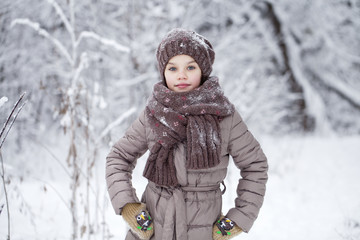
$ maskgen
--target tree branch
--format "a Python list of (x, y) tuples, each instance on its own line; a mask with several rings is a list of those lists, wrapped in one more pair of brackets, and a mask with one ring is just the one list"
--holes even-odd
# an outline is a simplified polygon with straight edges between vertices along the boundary
[(12, 27), (18, 24), (23, 25), (25, 25), (33, 29), (40, 35), (48, 39), (49, 40), (59, 49), (60, 53), (62, 53), (70, 64), (71, 65), (75, 64), (74, 63), (74, 61), (63, 44), (58, 40), (52, 36), (44, 29), (40, 27), (39, 23), (34, 22), (26, 18), (18, 18), (14, 20), (13, 20), (11, 24), (11, 28)]
[(75, 39), (74, 30), (69, 21), (65, 15), (63, 11), (59, 5), (55, 0), (47, 0), (55, 9), (57, 13), (61, 19), (64, 24), (66, 29), (67, 29), (68, 33), (70, 34), (72, 39)]
[(24, 92), (20, 97), (16, 103), (15, 104), (12, 110), (3, 126), (3, 127), (0, 134), (0, 139), (3, 137), (3, 139), (1, 142), (0, 146), (0, 150), (10, 130), (18, 115), (22, 108), (26, 103), (25, 101), (19, 108), (17, 112), (14, 117), (13, 121), (10, 124), (9, 128), (5, 134), (4, 137), (3, 136), (4, 133), (6, 128), (10, 121), (10, 120), (14, 113), (16, 108), (17, 108), (26, 93)]
[[(2, 136), (3, 138), (0, 145), (0, 152), (1, 172), (1, 177), (2, 179), (5, 196), (7, 209), (8, 227), (8, 234), (7, 239), (10, 240), (10, 233), (11, 235), (10, 226), (10, 212), (9, 203), (6, 186), (5, 177), (5, 171), (4, 164), (1, 152), (1, 148), (8, 134), (12, 127), (12, 126), (21, 110), (26, 103), (26, 101), (19, 107), (15, 115), (14, 114), (16, 108), (18, 107), (23, 98), (25, 94), (26, 93), (23, 93), (15, 104), (5, 123), (4, 124), (0, 134), (0, 140)], [(3, 135), (9, 123), (11, 118), (13, 115), (15, 116), (9, 126), (8, 130), (6, 131), (5, 135)]]
[(101, 133), (99, 137), (96, 142), (97, 143), (99, 143), (102, 138), (113, 128), (121, 123), (122, 123), (122, 121), (128, 117), (136, 111), (136, 109), (137, 108), (133, 107), (120, 116), (113, 122), (108, 125)]
[(76, 42), (76, 44), (75, 46), (77, 47), (83, 39), (87, 38), (91, 38), (96, 40), (105, 45), (113, 47), (117, 50), (119, 51), (126, 52), (130, 52), (130, 49), (127, 47), (117, 43), (116, 41), (102, 37), (99, 35), (93, 32), (88, 31), (85, 31), (81, 32)]

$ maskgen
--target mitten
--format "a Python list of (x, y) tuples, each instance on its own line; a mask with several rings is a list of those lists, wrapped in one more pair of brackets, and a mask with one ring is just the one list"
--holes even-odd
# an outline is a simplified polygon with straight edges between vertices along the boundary
[(154, 231), (153, 229), (153, 225), (152, 220), (147, 210), (146, 209), (146, 205), (142, 203), (127, 203), (123, 208), (121, 213), (124, 219), (129, 225), (133, 233), (135, 234), (141, 239), (147, 240), (148, 239), (152, 236)]
[(216, 221), (213, 227), (213, 239), (216, 240), (227, 240), (232, 238), (238, 235), (242, 232), (241, 228), (237, 226), (234, 222), (227, 218), (222, 215), (218, 221)]

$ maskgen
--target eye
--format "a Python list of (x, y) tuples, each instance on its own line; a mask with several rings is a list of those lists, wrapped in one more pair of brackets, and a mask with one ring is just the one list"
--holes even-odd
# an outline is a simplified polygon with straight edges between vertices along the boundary
[(197, 67), (194, 66), (188, 66), (188, 70), (193, 70)]
[(175, 67), (171, 67), (167, 69), (170, 71), (176, 71), (176, 68)]

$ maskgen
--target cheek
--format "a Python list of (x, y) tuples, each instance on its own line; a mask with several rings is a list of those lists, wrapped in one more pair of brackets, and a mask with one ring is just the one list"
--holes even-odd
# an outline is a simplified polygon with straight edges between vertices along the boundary
[(167, 72), (165, 72), (164, 75), (166, 83), (173, 81), (172, 79), (173, 79), (172, 75)]
[(199, 86), (201, 82), (201, 72), (198, 72), (192, 76), (193, 82), (198, 84), (196, 85)]
[(172, 74), (166, 74), (165, 72), (164, 76), (165, 78), (165, 82), (168, 89), (169, 87), (169, 89), (174, 91), (174, 87), (173, 86), (175, 82), (174, 77)]

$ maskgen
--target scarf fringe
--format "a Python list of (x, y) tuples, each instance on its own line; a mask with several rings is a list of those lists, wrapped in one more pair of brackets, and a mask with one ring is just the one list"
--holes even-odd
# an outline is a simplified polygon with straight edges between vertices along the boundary
[(159, 185), (168, 186), (178, 186), (178, 181), (176, 175), (174, 160), (174, 150), (172, 147), (171, 149), (163, 148), (160, 143), (156, 143), (151, 150), (148, 160), (145, 167), (143, 175), (149, 180)]

